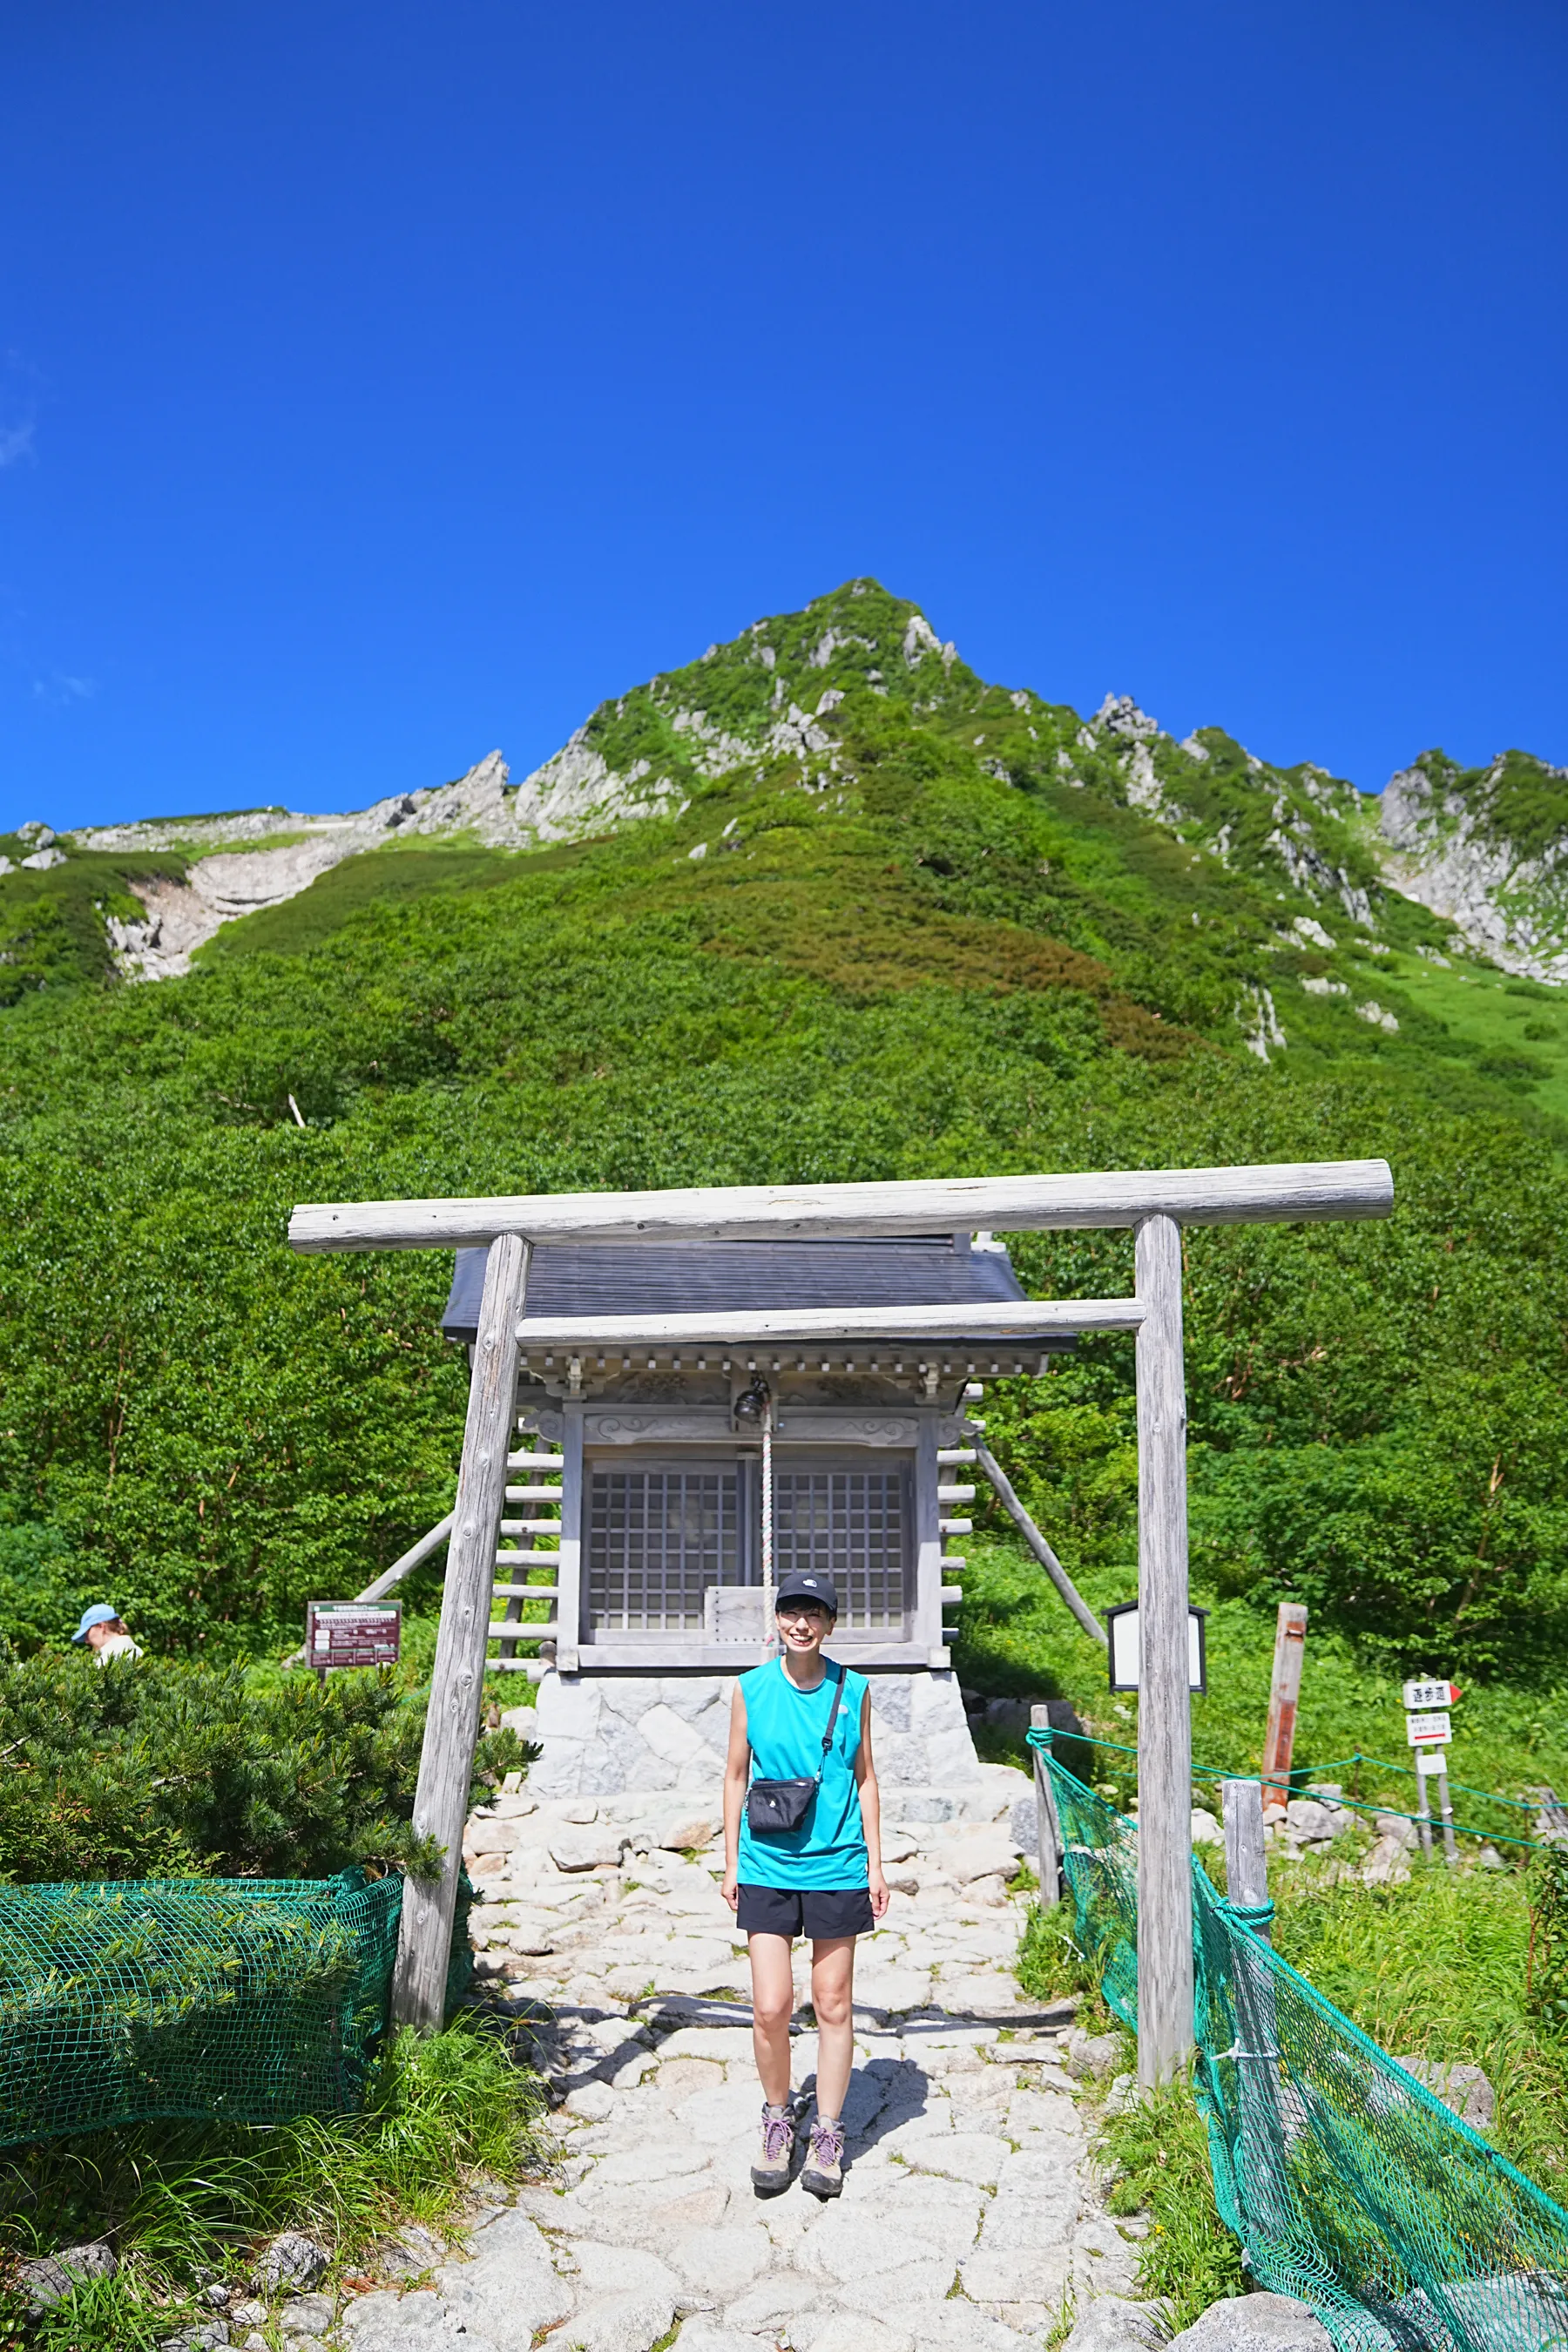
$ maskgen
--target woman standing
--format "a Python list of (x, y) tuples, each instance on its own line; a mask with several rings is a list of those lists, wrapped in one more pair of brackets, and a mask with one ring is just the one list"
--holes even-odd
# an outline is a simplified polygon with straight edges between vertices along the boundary
[(754, 2051), (764, 2098), (760, 2159), (752, 2169), (752, 2186), (764, 2196), (787, 2189), (794, 2137), (789, 2029), (794, 2007), (792, 1940), (803, 1935), (812, 1942), (812, 2000), (817, 2026), (816, 2112), (801, 2186), (822, 2199), (842, 2190), (843, 2103), (851, 2070), (854, 1942), (885, 1916), (889, 1897), (880, 1861), (879, 1797), (871, 1752), (869, 1690), (866, 1679), (821, 1655), (837, 1617), (837, 1588), (826, 1574), (792, 1571), (780, 1580), (775, 1603), (780, 1654), (739, 1678), (734, 1693), (724, 1790), (726, 1862), (723, 1893), (748, 1938), (752, 1986)]

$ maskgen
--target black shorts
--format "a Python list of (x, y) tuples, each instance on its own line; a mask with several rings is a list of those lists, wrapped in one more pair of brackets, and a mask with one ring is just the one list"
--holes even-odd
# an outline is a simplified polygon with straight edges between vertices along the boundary
[(868, 1888), (794, 1890), (742, 1883), (738, 1886), (737, 1927), (745, 1934), (763, 1933), (815, 1939), (842, 1938), (872, 1932), (875, 1925)]

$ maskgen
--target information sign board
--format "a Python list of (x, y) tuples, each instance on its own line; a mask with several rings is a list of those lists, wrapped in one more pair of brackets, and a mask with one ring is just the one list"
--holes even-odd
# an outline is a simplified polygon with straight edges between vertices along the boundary
[(1447, 1711), (1408, 1714), (1406, 1729), (1407, 1742), (1413, 1748), (1445, 1745), (1452, 1738), (1451, 1720)]
[[(1141, 1648), (1138, 1603), (1132, 1602), (1116, 1606), (1105, 1612), (1109, 1640), (1110, 1688), (1114, 1692), (1138, 1690), (1140, 1683)], [(1206, 1693), (1206, 1610), (1190, 1605), (1188, 1614), (1188, 1667), (1190, 1690), (1198, 1693)]]
[(312, 1601), (307, 1605), (306, 1664), (314, 1669), (379, 1666), (395, 1663), (400, 1655), (401, 1610), (398, 1604)]
[(1409, 1680), (1403, 1686), (1403, 1704), (1407, 1710), (1421, 1710), (1447, 1707), (1458, 1702), (1461, 1696), (1460, 1688), (1447, 1680)]

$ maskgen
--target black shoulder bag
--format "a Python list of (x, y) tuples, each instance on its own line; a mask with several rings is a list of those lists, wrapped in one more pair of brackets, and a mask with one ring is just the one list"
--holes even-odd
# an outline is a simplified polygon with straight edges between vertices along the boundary
[(803, 1823), (822, 1778), (844, 1689), (846, 1670), (841, 1664), (837, 1670), (837, 1685), (822, 1745), (822, 1761), (814, 1779), (752, 1779), (747, 1796), (747, 1822), (753, 1833), (780, 1833), (796, 1829)]

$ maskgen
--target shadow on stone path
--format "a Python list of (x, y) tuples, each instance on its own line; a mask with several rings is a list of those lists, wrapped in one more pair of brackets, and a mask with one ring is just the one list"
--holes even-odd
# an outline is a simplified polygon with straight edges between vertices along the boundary
[[(752, 2055), (744, 1951), (718, 1891), (718, 1859), (637, 1848), (583, 1803), (542, 1805), (520, 1798), (515, 1843), (472, 1855), (484, 1898), (474, 1913), (487, 1992), (531, 2026), (539, 2063), (562, 2101), (551, 2126), (559, 2153), (553, 2177), (479, 2220), (465, 2259), (443, 2261), (419, 2292), (365, 2294), (342, 2314), (341, 2340), (354, 2352), (432, 2352), (455, 2339), (459, 2352), (645, 2352), (671, 2344), (690, 2352), (1026, 2352), (1100, 2298), (1134, 2296), (1137, 2223), (1116, 2222), (1104, 2211), (1075, 2083), (1060, 2063), (1071, 2005), (1039, 2011), (1023, 1999), (1011, 1970), (1024, 1909), (1004, 1891), (1013, 1854), (1005, 1821), (920, 1827), (897, 1843), (900, 1885), (886, 1927), (861, 1948), (844, 2196), (823, 2207), (798, 2189), (759, 2201), (748, 2181), (761, 2101)], [(1099, 2352), (1149, 2337), (1152, 2312), (1101, 2305)], [(794, 2036), (796, 2093), (813, 2085), (816, 2034), (804, 2007)], [(999, 1780), (1000, 1814), (1022, 1776)], [(796, 1991), (809, 1990), (801, 1954)]]

